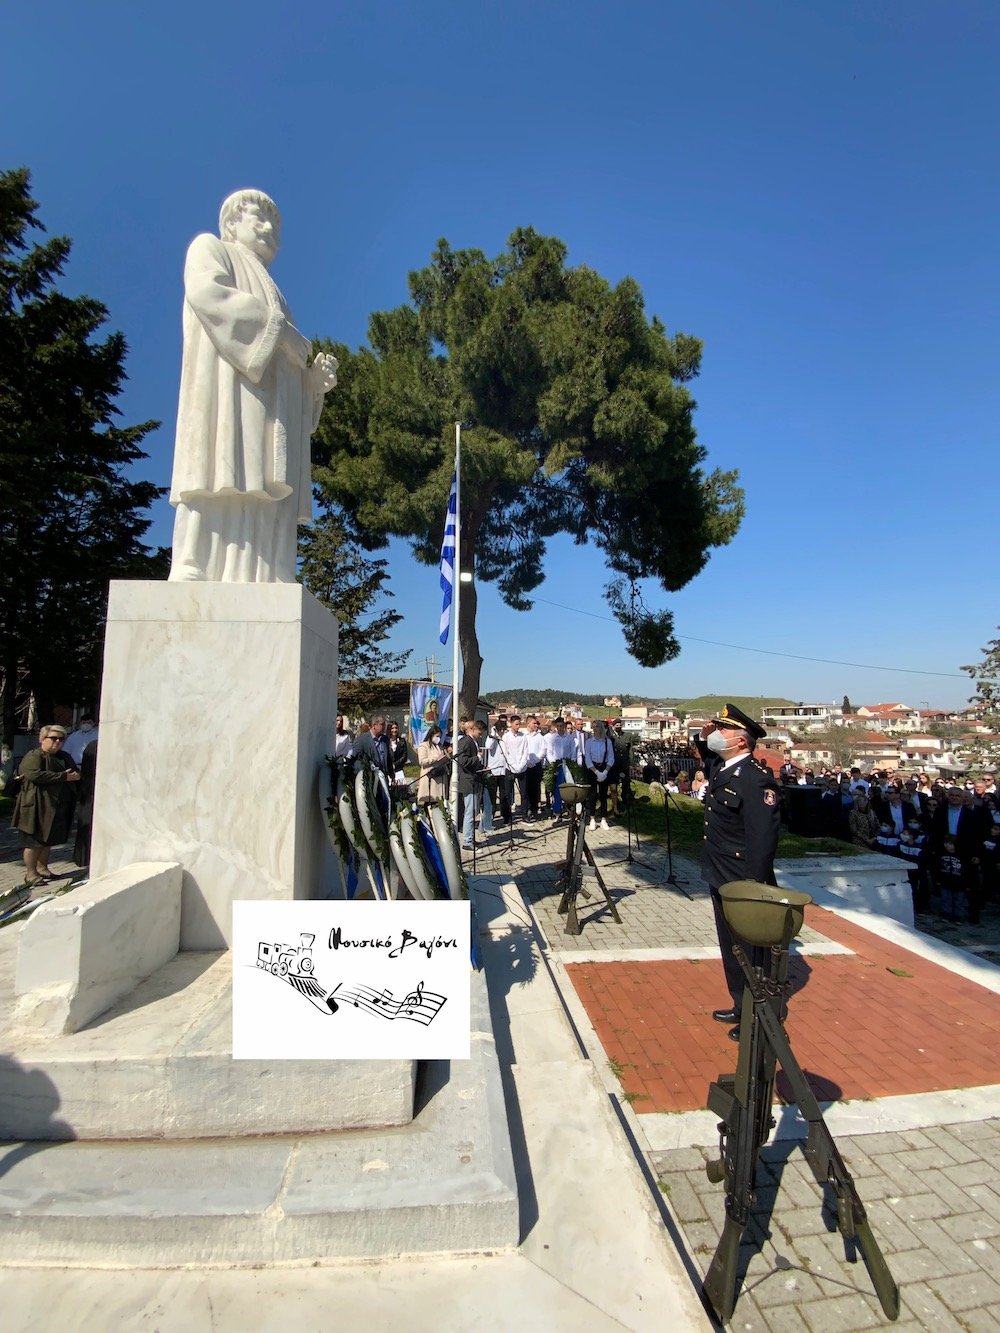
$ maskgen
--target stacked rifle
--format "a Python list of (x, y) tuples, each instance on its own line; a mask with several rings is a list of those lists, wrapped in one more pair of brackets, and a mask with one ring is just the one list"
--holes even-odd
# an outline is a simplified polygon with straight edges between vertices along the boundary
[(899, 1315), (899, 1291), (873, 1234), (855, 1184), (826, 1125), (819, 1104), (792, 1051), (783, 1023), (790, 942), (801, 927), (805, 905), (812, 901), (808, 895), (744, 880), (720, 889), (728, 924), (736, 937), (752, 946), (751, 957), (741, 942), (733, 946), (746, 980), (741, 1018), (739, 1056), (735, 1075), (721, 1075), (709, 1088), (708, 1107), (720, 1117), (720, 1156), (706, 1166), (710, 1181), (726, 1183), (726, 1221), (703, 1285), (705, 1295), (720, 1319), (727, 1320), (733, 1315), (740, 1283), (739, 1254), (741, 1241), (749, 1222), (760, 1149), (766, 1144), (773, 1126), (772, 1097), (776, 1062), (781, 1064), (802, 1118), (809, 1124), (804, 1154), (820, 1187), (831, 1186), (836, 1200), (837, 1226), (845, 1241), (846, 1256), (853, 1262), (859, 1249), (886, 1318), (894, 1321)]

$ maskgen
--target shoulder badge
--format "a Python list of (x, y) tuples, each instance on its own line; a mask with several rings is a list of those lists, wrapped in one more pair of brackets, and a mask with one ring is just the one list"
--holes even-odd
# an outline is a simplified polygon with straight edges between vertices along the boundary
[(763, 798), (765, 805), (773, 807), (777, 805), (778, 803), (777, 793), (771, 788), (766, 788), (763, 793)]

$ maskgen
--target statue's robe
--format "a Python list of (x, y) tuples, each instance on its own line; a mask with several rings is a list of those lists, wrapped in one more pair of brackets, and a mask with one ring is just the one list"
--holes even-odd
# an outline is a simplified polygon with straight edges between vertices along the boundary
[(324, 401), (306, 368), (312, 345), (295, 330), (288, 308), (264, 265), (245, 247), (204, 233), (191, 242), (184, 269), (183, 357), (170, 502), (177, 507), (171, 579), (246, 582), (294, 581), (296, 524), (312, 517), (310, 441)]

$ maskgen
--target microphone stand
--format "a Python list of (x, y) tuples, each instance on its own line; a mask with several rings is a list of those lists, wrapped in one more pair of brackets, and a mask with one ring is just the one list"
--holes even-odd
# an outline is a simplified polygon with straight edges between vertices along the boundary
[(666, 799), (664, 804), (667, 847), (667, 858), (668, 872), (665, 883), (680, 891), (689, 901), (693, 901), (693, 897), (682, 885), (688, 881), (681, 879), (675, 875), (673, 866), (670, 809), (671, 802), (675, 799), (671, 793), (665, 790)]
[[(625, 806), (628, 847), (626, 857), (607, 863), (611, 865), (623, 864), (632, 865), (637, 864), (648, 870), (653, 871), (654, 867), (632, 854), (632, 835), (634, 830), (636, 851), (641, 850), (636, 821), (631, 780), (631, 742), (626, 742), (625, 763), (622, 779), (622, 796)], [(668, 830), (668, 857), (670, 853), (670, 839)]]

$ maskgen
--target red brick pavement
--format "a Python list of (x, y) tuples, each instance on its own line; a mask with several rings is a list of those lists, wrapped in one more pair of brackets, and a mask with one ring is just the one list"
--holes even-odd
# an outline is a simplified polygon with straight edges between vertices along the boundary
[[(855, 952), (851, 955), (810, 955), (793, 959), (789, 970), (792, 989), (787, 1028), (796, 1056), (821, 1101), (874, 1098), (1000, 1083), (1000, 996), (818, 907), (809, 909), (809, 925)], [(637, 1112), (674, 1112), (705, 1108), (707, 1085), (721, 1073), (734, 1070), (737, 1048), (710, 1013), (728, 1000), (718, 960), (566, 964), (568, 973), (609, 1058), (620, 1066), (620, 1080)]]

